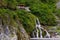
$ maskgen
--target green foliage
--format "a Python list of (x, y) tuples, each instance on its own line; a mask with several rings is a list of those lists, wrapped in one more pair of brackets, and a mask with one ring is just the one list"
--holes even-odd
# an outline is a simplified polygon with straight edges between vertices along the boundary
[[(16, 17), (20, 20), (21, 24), (23, 24), (24, 27), (28, 33), (32, 32), (33, 28), (34, 30), (35, 22), (35, 18), (38, 17), (41, 23), (41, 24), (46, 25), (56, 25), (56, 21), (55, 17), (53, 13), (55, 12), (56, 5), (55, 4), (57, 0), (0, 0), (0, 8), (1, 6), (0, 11), (0, 15), (1, 17), (4, 16), (3, 20), (4, 19), (5, 21), (5, 16), (7, 18), (6, 14), (7, 15), (9, 15), (11, 19), (9, 20), (11, 20), (10, 23), (12, 26), (14, 23), (15, 27), (17, 25), (15, 21), (16, 21), (15, 18)], [(24, 10), (18, 10), (18, 9), (13, 11), (13, 9), (16, 9), (17, 5), (19, 5), (20, 4), (24, 4), (25, 6), (29, 6), (31, 11), (31, 13), (28, 12)], [(59, 11), (58, 14), (59, 16)], [(2, 8), (3, 6), (3, 10)], [(4, 9), (5, 8), (7, 9)], [(11, 10), (10, 11), (10, 9), (11, 9)], [(6, 22), (7, 24), (7, 21)], [(29, 29), (29, 30), (28, 31), (28, 29)]]
[(8, 0), (8, 7), (14, 9), (15, 9), (17, 5), (17, 1), (15, 0)]
[(7, 5), (7, 0), (0, 0), (0, 7), (6, 7)]
[(18, 16), (20, 19), (20, 20), (22, 23), (24, 27), (28, 33), (31, 33), (35, 26), (35, 21), (36, 17), (32, 14), (27, 12), (27, 11), (22, 10), (18, 10), (16, 11)]
[[(35, 26), (35, 22), (36, 16), (33, 15), (33, 14), (26, 12), (28, 11), (22, 10), (17, 10), (13, 11), (8, 9), (1, 8), (0, 11), (0, 18), (1, 16), (5, 24), (8, 24), (17, 28), (18, 27), (18, 23), (17, 25), (16, 20), (19, 20), (24, 27), (27, 32), (30, 33), (31, 33)], [(8, 23), (8, 21), (9, 21), (9, 22)]]
[(17, 1), (19, 4), (22, 3), (20, 4), (24, 3), (25, 5), (26, 0), (18, 0)]
[[(12, 11), (8, 9), (0, 9), (0, 17), (2, 17), (4, 23), (8, 25), (9, 24), (13, 26), (17, 26), (14, 24), (16, 23), (14, 18), (14, 14), (16, 17), (15, 12)], [(8, 23), (8, 21), (9, 21), (9, 22)]]
[(0, 0), (0, 7), (8, 8), (6, 7), (13, 9), (15, 9), (17, 5), (17, 1), (15, 0)]
[[(22, 24), (20, 24), (19, 18), (16, 12), (8, 9), (0, 8), (0, 24), (2, 28), (5, 29), (5, 27), (8, 27), (10, 32), (10, 37), (13, 37), (14, 35), (12, 32), (14, 32), (15, 31), (16, 34), (17, 34), (17, 40), (21, 40), (22, 39), (22, 40), (26, 40), (26, 39), (29, 40), (28, 34), (26, 32), (23, 27)], [(3, 31), (5, 32), (4, 30)], [(22, 31), (23, 30), (23, 32)], [(24, 32), (24, 33), (23, 33)]]
[(52, 4), (57, 2), (59, 0), (40, 0), (41, 2), (46, 3)]
[(59, 17), (60, 17), (60, 9), (58, 9), (55, 14)]
[[(30, 6), (30, 7), (32, 14), (36, 15), (40, 20), (41, 24), (46, 25), (56, 25), (56, 21), (55, 17), (53, 13), (55, 13), (56, 9), (55, 11), (56, 5), (54, 4), (58, 1), (57, 0), (53, 1), (55, 0), (36, 0), (38, 1), (34, 0), (28, 0), (30, 1), (26, 0), (25, 1), (23, 0), (22, 1), (22, 3), (26, 5), (26, 6)], [(19, 1), (20, 2), (21, 4), (21, 1)], [(38, 14), (37, 15), (37, 13), (38, 13)], [(48, 16), (49, 16), (49, 17), (48, 18)]]
[(51, 9), (50, 10), (48, 4), (40, 3), (42, 4), (35, 4), (32, 6), (30, 7), (32, 8), (30, 8), (33, 14), (37, 16), (40, 20), (41, 24), (46, 25), (56, 25), (56, 19)]

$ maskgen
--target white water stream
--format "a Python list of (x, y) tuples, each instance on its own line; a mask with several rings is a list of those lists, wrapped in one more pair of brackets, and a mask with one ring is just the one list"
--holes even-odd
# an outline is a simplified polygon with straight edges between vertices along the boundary
[[(34, 28), (36, 28), (33, 32), (33, 38), (43, 38), (42, 32), (44, 31), (47, 33), (46, 34), (45, 38), (50, 38), (50, 35), (47, 30), (46, 30), (42, 27), (41, 26), (41, 25), (38, 18), (36, 20), (36, 27)], [(40, 30), (40, 34), (39, 32)], [(34, 33), (35, 33), (35, 34), (34, 35)], [(40, 35), (40, 36), (39, 37), (39, 35)], [(43, 30), (43, 31), (42, 31), (42, 30)]]

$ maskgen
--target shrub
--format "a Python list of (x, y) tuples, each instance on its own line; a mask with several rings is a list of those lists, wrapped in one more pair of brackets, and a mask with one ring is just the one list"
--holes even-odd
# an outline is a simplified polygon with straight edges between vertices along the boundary
[(46, 25), (56, 25), (56, 19), (51, 9), (48, 8), (50, 7), (46, 4), (42, 3), (40, 4), (36, 4), (32, 5), (30, 9), (31, 9), (32, 13), (33, 14), (37, 16), (40, 20), (41, 24)]
[(26, 11), (22, 10), (18, 10), (16, 11), (18, 16), (20, 19), (20, 20), (22, 23), (27, 32), (30, 33), (32, 32), (35, 26), (35, 21), (36, 17), (32, 14)]
[(57, 9), (56, 13), (55, 13), (59, 18), (60, 16), (60, 9)]

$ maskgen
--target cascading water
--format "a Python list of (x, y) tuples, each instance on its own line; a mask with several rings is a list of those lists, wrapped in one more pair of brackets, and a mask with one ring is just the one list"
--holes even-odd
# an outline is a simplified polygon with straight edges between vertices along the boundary
[(38, 28), (40, 31), (40, 38), (43, 38), (42, 33), (41, 26), (39, 21), (37, 17), (36, 21), (36, 25), (37, 33), (37, 39), (39, 35), (38, 36), (39, 32), (38, 34)]
[[(45, 39), (46, 38), (48, 38), (46, 37), (50, 38), (50, 35), (47, 30), (46, 30), (42, 27), (41, 27), (38, 17), (35, 22), (36, 22), (36, 28), (33, 32), (33, 38), (39, 38), (43, 38), (42, 33), (44, 30), (46, 33)], [(43, 31), (42, 32), (42, 30), (43, 30)], [(40, 30), (40, 33), (39, 32)], [(40, 34), (40, 37), (39, 36)]]
[(44, 37), (49, 38), (50, 38), (50, 34), (46, 31), (46, 36)]

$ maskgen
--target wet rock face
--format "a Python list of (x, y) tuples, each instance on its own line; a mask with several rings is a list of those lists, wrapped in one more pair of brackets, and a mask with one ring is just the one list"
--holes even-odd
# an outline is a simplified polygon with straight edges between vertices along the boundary
[(17, 36), (15, 32), (13, 30), (13, 34), (12, 31), (11, 33), (8, 27), (7, 27), (5, 31), (1, 26), (0, 28), (0, 40), (17, 40)]
[[(29, 37), (25, 30), (24, 30), (23, 26), (20, 23), (18, 20), (15, 20), (15, 19), (12, 20), (11, 18), (7, 15), (8, 17), (5, 19), (6, 16), (2, 17), (2, 18), (0, 18), (0, 40), (29, 40)], [(17, 21), (18, 21), (18, 22)], [(18, 22), (19, 22), (19, 23)], [(17, 26), (16, 26), (17, 25)]]
[(6, 29), (3, 29), (1, 26), (0, 28), (0, 40), (29, 40), (29, 37), (23, 27), (20, 27), (20, 33), (19, 31), (17, 32), (13, 30), (11, 31), (7, 26)]
[(12, 36), (14, 37), (6, 35), (2, 33), (0, 35), (0, 40), (17, 40), (17, 36), (16, 35)]
[(29, 40), (29, 37), (23, 27), (20, 27), (20, 30), (21, 34), (20, 34), (22, 38), (20, 39), (23, 40)]

